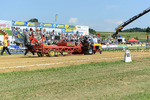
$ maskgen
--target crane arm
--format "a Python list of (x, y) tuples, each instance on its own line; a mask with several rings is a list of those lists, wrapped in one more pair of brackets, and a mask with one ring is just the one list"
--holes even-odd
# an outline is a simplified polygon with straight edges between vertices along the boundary
[(120, 31), (126, 26), (137, 19), (150, 11), (150, 7), (148, 8), (141, 13), (131, 18), (120, 25), (116, 28), (116, 32), (111, 36), (114, 38), (115, 38), (119, 31)]

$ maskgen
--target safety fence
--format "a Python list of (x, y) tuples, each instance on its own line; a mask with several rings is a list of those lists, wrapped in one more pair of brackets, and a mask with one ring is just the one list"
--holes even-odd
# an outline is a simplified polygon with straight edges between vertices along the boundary
[(122, 50), (128, 49), (135, 50), (145, 50), (150, 49), (150, 45), (142, 44), (138, 44), (134, 45), (102, 45), (102, 50), (105, 51), (109, 51)]
[[(9, 51), (12, 53), (24, 53), (26, 48), (26, 47), (13, 46), (8, 46)], [(3, 47), (4, 46), (0, 46), (0, 53), (2, 51)], [(7, 53), (6, 51), (5, 53)]]

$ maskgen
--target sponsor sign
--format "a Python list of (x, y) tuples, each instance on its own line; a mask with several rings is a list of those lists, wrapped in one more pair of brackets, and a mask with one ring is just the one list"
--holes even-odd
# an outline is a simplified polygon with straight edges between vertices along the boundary
[(75, 30), (76, 29), (76, 25), (65, 25), (65, 29), (74, 29)]
[[(38, 27), (47, 28), (53, 28), (66, 29), (74, 29), (75, 30), (76, 29), (76, 25), (70, 25), (64, 24), (60, 24), (46, 23), (40, 23), (39, 22)], [(31, 27), (35, 27), (35, 23), (33, 22), (28, 22), (16, 21), (12, 21), (12, 25), (15, 26), (24, 26)]]
[(11, 25), (12, 25), (11, 21), (1, 20), (0, 21), (0, 29), (7, 30), (11, 30)]
[(41, 27), (52, 28), (53, 28), (53, 24), (45, 23), (43, 23), (43, 27), (41, 24)]
[(27, 22), (27, 26), (30, 27), (35, 27), (35, 23), (31, 22)]
[(23, 46), (24, 42), (24, 38), (23, 34), (21, 34), (18, 32), (14, 30), (12, 30), (12, 33), (14, 34), (12, 34), (15, 39), (16, 42), (22, 44)]
[(63, 24), (57, 24), (56, 27), (57, 28), (65, 29), (65, 25)]
[(70, 29), (64, 29), (63, 28), (62, 33), (74, 33), (74, 30)]
[(15, 26), (26, 26), (28, 24), (25, 22), (13, 21), (12, 20), (12, 25)]

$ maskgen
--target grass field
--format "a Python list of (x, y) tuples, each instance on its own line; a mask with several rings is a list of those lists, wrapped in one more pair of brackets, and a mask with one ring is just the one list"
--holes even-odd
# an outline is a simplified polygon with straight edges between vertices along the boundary
[[(138, 37), (138, 40), (142, 41), (146, 41), (147, 40), (146, 33), (144, 32), (119, 32), (118, 35), (121, 35), (127, 39), (129, 38), (129, 39)], [(101, 34), (100, 35), (100, 36), (104, 36), (105, 38), (113, 34), (112, 32), (96, 32)]]
[(111, 62), (104, 62), (87, 64), (77, 65), (66, 67), (47, 69), (43, 70), (31, 71), (26, 71), (6, 73), (1, 73), (0, 76), (0, 96), (2, 100), (4, 99), (17, 100), (24, 100), (28, 99), (33, 100), (37, 99), (52, 100), (108, 100), (149, 100), (150, 98), (150, 66), (149, 57), (143, 59), (138, 61), (134, 61), (130, 63), (124, 63), (123, 61)]
[(10, 37), (11, 35), (12, 37), (12, 30), (6, 30), (6, 31)]

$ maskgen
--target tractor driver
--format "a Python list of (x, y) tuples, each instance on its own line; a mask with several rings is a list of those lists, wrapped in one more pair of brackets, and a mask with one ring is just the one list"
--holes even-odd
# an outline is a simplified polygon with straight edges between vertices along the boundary
[(81, 42), (84, 47), (88, 47), (89, 45), (88, 36), (84, 36), (84, 38)]
[[(31, 36), (27, 37), (29, 36), (25, 37), (29, 39), (27, 39), (29, 42), (24, 45), (29, 49), (25, 51), (27, 52), (24, 53), (25, 56), (28, 52), (28, 50), (31, 51), (32, 54), (35, 55), (34, 52), (34, 48), (35, 44), (39, 43), (38, 42), (36, 38), (32, 37), (32, 34), (28, 34)], [(26, 41), (26, 42), (27, 42), (28, 41)]]
[(30, 35), (29, 38), (30, 41), (32, 46), (36, 46), (34, 45), (38, 43), (37, 39), (33, 37)]

